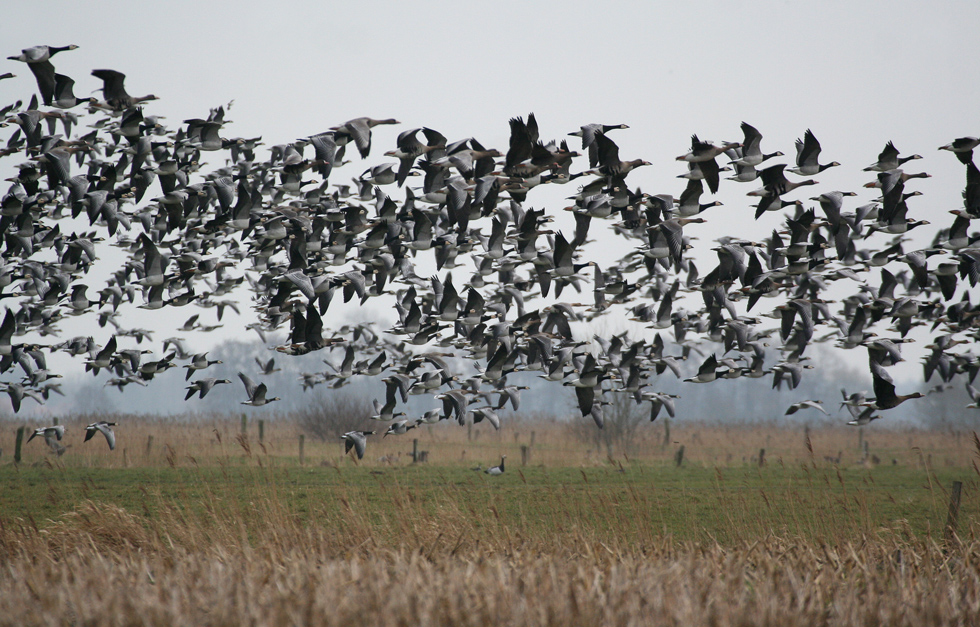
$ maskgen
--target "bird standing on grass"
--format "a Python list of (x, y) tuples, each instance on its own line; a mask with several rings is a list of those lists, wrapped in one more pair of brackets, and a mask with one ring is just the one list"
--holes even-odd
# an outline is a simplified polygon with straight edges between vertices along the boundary
[(505, 470), (505, 463), (506, 455), (502, 455), (500, 463), (498, 466), (494, 466), (486, 469), (484, 472), (492, 476), (498, 476), (503, 474)]

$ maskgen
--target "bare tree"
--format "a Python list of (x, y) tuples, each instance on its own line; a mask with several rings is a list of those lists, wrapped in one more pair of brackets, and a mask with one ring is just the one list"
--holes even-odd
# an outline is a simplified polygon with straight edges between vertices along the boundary
[(365, 396), (345, 391), (316, 392), (309, 403), (295, 412), (297, 422), (304, 431), (312, 436), (322, 440), (333, 439), (353, 430), (366, 430), (372, 414), (372, 406)]
[(619, 393), (607, 394), (608, 403), (602, 407), (603, 425), (601, 429), (597, 429), (592, 417), (585, 417), (576, 421), (572, 428), (577, 437), (583, 441), (595, 443), (597, 449), (605, 448), (608, 455), (612, 456), (616, 452), (631, 452), (636, 445), (635, 439), (641, 426), (650, 419), (648, 405), (638, 406), (630, 394)]

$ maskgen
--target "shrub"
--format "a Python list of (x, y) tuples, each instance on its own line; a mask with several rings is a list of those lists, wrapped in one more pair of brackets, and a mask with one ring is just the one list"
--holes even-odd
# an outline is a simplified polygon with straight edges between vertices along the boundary
[(370, 401), (365, 396), (346, 391), (317, 392), (306, 406), (296, 411), (297, 423), (304, 432), (321, 440), (333, 439), (353, 430), (369, 430), (370, 417), (373, 413)]

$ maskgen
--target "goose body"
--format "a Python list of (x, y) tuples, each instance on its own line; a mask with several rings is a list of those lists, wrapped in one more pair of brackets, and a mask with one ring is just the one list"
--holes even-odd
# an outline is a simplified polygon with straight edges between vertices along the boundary
[(279, 397), (267, 398), (267, 386), (263, 383), (257, 384), (244, 373), (239, 372), (239, 377), (243, 383), (248, 397), (247, 401), (242, 402), (242, 404), (256, 407), (263, 406), (272, 402), (281, 400)]
[(98, 432), (102, 433), (106, 439), (110, 450), (114, 450), (116, 445), (116, 440), (115, 435), (111, 427), (117, 424), (113, 422), (100, 421), (86, 425), (84, 442), (88, 441)]
[(345, 441), (345, 454), (348, 454), (353, 447), (358, 459), (362, 459), (365, 453), (366, 447), (366, 436), (375, 434), (375, 431), (350, 431), (339, 437)]
[(788, 170), (788, 171), (799, 175), (808, 176), (816, 175), (826, 169), (832, 167), (838, 166), (841, 164), (835, 161), (827, 164), (819, 164), (818, 159), (821, 149), (820, 143), (816, 138), (812, 131), (808, 129), (805, 134), (803, 140), (796, 139), (797, 158), (796, 160), (797, 166)]
[(502, 475), (505, 471), (505, 463), (506, 455), (503, 455), (499, 465), (488, 468), (484, 471), (487, 475), (496, 476)]
[(24, 49), (20, 55), (7, 57), (10, 60), (21, 61), (29, 64), (49, 61), (51, 57), (59, 52), (77, 49), (78, 45), (71, 45), (59, 47), (57, 46), (39, 45)]

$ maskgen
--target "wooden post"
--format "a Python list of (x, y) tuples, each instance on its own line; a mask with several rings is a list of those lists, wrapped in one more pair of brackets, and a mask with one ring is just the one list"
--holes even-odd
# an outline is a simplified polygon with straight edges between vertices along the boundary
[(681, 445), (677, 451), (675, 455), (675, 462), (677, 467), (680, 467), (682, 465), (684, 456), (685, 446)]
[(58, 426), (60, 424), (60, 420), (57, 416), (53, 418), (53, 424), (54, 426)]
[(530, 446), (532, 446), (533, 447), (535, 443), (535, 431), (532, 431), (531, 433), (530, 442)]
[(16, 435), (14, 456), (14, 460), (15, 464), (19, 464), (21, 462), (21, 458), (22, 448), (25, 430), (25, 427), (22, 426), (17, 429)]
[(670, 421), (669, 417), (665, 417), (663, 421), (664, 429), (664, 436), (663, 440), (662, 447), (665, 448), (669, 445), (670, 441)]
[(258, 425), (259, 440), (261, 443), (264, 439), (264, 420), (259, 418)]
[(951, 545), (954, 541), (958, 523), (958, 516), (961, 497), (962, 481), (954, 481), (952, 485), (947, 520), (945, 530), (945, 540), (947, 545)]
[(300, 465), (304, 465), (305, 458), (304, 454), (305, 436), (304, 434), (299, 434), (299, 461)]
[(150, 455), (153, 443), (154, 436), (152, 435), (148, 435), (145, 452), (145, 456), (149, 456)]
[(758, 463), (759, 467), (763, 467), (765, 464), (765, 448), (761, 448), (759, 452), (758, 461)]
[(243, 413), (241, 416), (241, 434), (246, 436), (247, 432), (247, 418), (246, 414)]
[(521, 460), (522, 466), (527, 466), (529, 461), (530, 451), (528, 445), (521, 445)]
[(418, 463), (419, 459), (418, 444), (418, 439), (414, 437), (413, 441), (413, 445), (412, 458), (413, 463)]

